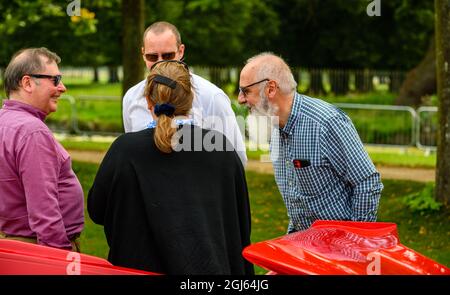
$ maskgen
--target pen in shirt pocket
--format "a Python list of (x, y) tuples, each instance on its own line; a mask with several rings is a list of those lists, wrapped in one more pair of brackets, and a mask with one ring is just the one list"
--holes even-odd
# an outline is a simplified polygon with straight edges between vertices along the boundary
[(294, 159), (293, 162), (294, 167), (297, 168), (304, 168), (310, 166), (311, 164), (310, 160), (304, 159)]

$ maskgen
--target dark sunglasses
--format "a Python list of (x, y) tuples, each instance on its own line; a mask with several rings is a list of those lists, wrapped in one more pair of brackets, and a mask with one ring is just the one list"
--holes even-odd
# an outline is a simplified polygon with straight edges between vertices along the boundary
[(244, 97), (248, 94), (248, 89), (253, 86), (266, 81), (270, 81), (270, 79), (266, 78), (265, 79), (255, 82), (246, 86), (240, 87), (239, 88), (240, 93), (242, 93)]
[(164, 53), (160, 54), (156, 53), (152, 53), (144, 54), (145, 59), (150, 62), (154, 62), (158, 61), (160, 55), (162, 60), (172, 60), (175, 58), (176, 52), (167, 52), (169, 53)]
[(153, 70), (154, 69), (156, 65), (163, 63), (177, 63), (183, 65), (186, 70), (189, 71), (188, 65), (185, 62), (177, 60), (163, 60), (159, 61), (155, 63), (151, 66), (150, 70)]
[(41, 74), (27, 74), (28, 76), (36, 78), (43, 78), (50, 79), (52, 80), (55, 87), (58, 86), (62, 79), (62, 75), (54, 75), (56, 76)]

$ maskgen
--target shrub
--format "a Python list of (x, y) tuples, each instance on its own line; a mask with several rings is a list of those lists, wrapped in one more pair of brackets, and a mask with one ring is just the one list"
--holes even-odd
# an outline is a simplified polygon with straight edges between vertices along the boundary
[(405, 196), (402, 201), (410, 210), (414, 212), (435, 211), (439, 211), (442, 205), (442, 204), (434, 199), (434, 184), (428, 184), (422, 189), (424, 190)]

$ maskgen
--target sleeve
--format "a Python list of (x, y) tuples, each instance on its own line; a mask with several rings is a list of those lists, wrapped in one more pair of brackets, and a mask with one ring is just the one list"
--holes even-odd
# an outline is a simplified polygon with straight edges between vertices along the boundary
[(131, 99), (132, 99), (132, 95), (130, 94), (130, 90), (128, 90), (124, 96), (123, 98), (122, 105), (122, 115), (124, 130), (126, 133), (132, 131), (132, 127), (130, 119), (129, 107)]
[(38, 244), (59, 248), (72, 249), (71, 244), (68, 238), (61, 211), (59, 205), (59, 197), (58, 186), (60, 169), (62, 160), (57, 147), (55, 140), (50, 132), (44, 131), (38, 131), (31, 134), (24, 139), (18, 150), (18, 164), (20, 177), (24, 189), (28, 213), (29, 225), (32, 231), (36, 233)]
[[(251, 238), (251, 215), (250, 204), (246, 179), (245, 172), (244, 168), (240, 160), (235, 153), (236, 161), (235, 184), (235, 189), (237, 196), (237, 203), (239, 207), (238, 210), (239, 210), (238, 215), (240, 219), (241, 236), (242, 246), (242, 250), (251, 243), (250, 236)], [(244, 262), (245, 272), (246, 275), (253, 275), (254, 273), (253, 265), (249, 262), (243, 258)]]
[(332, 166), (341, 178), (352, 187), (353, 194), (350, 200), (351, 204), (353, 221), (376, 221), (380, 195), (383, 188), (381, 181), (380, 176), (365, 149), (354, 126), (349, 118), (344, 114), (334, 117), (329, 120), (321, 139), (322, 150)]
[(113, 179), (115, 173), (116, 161), (115, 157), (116, 151), (117, 139), (111, 146), (100, 165), (96, 175), (92, 186), (89, 191), (87, 201), (88, 213), (91, 219), (97, 224), (104, 225), (105, 214), (108, 202), (108, 199), (110, 194), (110, 190)]
[(208, 115), (214, 118), (221, 118), (222, 122), (222, 126), (216, 126), (212, 128), (223, 133), (227, 138), (233, 145), (244, 167), (246, 166), (247, 162), (246, 148), (241, 130), (243, 131), (245, 127), (245, 122), (244, 118), (238, 122), (235, 114), (232, 109), (231, 105), (230, 100), (222, 91), (214, 96), (214, 103), (210, 113)]

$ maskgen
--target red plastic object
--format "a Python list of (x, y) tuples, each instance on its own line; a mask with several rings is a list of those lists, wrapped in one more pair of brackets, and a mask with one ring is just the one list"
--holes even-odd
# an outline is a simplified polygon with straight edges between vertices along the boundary
[(375, 274), (420, 275), (430, 274), (449, 275), (450, 269), (428, 258), (401, 244), (398, 236), (396, 223), (368, 222), (324, 221), (316, 221), (309, 229), (280, 237), (275, 239), (252, 244), (244, 249), (243, 254), (247, 260), (270, 271), (270, 274), (305, 274), (346, 275), (353, 274), (358, 275)]
[(97, 257), (45, 246), (13, 240), (5, 239), (0, 239), (0, 275), (8, 274), (9, 275), (65, 275), (69, 274), (92, 275), (157, 275), (154, 273), (132, 269), (114, 266), (106, 260)]

